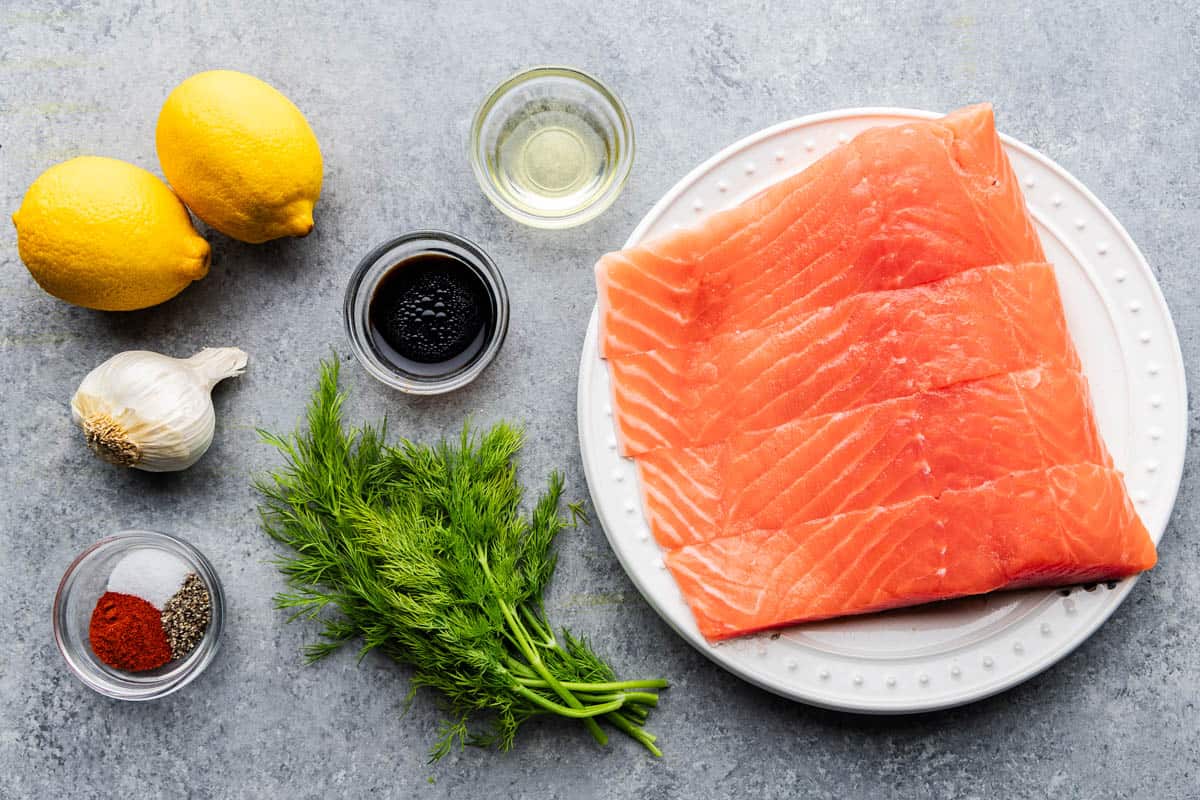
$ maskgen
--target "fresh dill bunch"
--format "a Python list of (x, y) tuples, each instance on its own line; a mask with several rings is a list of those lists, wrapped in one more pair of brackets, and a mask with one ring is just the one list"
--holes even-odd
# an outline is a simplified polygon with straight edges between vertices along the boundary
[(385, 426), (344, 427), (337, 361), (323, 363), (319, 385), (309, 406), (307, 430), (284, 438), (260, 430), (261, 438), (282, 452), (286, 464), (257, 482), (263, 530), (293, 551), (276, 562), (290, 589), (276, 596), (276, 604), (298, 618), (319, 620), (322, 640), (306, 648), (309, 661), (317, 661), (352, 640), (360, 641), (360, 658), (375, 649), (412, 668), (410, 697), (422, 686), (438, 691), (446, 716), (430, 756), (434, 761), (464, 743), (509, 749), (520, 726), (534, 716), (553, 714), (580, 720), (601, 745), (607, 742), (602, 720), (661, 756), (654, 737), (642, 728), (665, 680), (620, 681), (588, 644), (563, 629), (557, 636), (546, 618), (542, 596), (555, 568), (554, 538), (583, 515), (581, 505), (569, 504), (570, 517), (560, 513), (564, 481), (556, 472), (528, 515), (521, 514), (522, 488), (517, 480), (515, 459), (524, 443), (522, 430), (501, 423), (478, 435), (465, 425), (459, 438), (432, 445), (386, 442)]

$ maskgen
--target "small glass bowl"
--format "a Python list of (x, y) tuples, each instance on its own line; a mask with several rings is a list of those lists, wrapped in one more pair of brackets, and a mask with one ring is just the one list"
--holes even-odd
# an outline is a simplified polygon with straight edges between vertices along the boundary
[[(353, 351), (360, 364), (374, 377), (385, 384), (408, 394), (435, 395), (453, 391), (469, 384), (494, 361), (506, 337), (509, 319), (509, 296), (499, 268), (481, 248), (466, 238), (444, 231), (424, 230), (406, 233), (375, 248), (361, 261), (352, 274), (346, 289), (343, 308), (344, 320)], [(469, 265), (483, 283), (493, 307), (492, 322), (486, 345), (472, 360), (449, 373), (433, 375), (418, 375), (404, 370), (381, 355), (372, 341), (370, 319), (371, 301), (379, 284), (397, 263), (425, 253), (437, 253), (451, 256)]]
[[(143, 701), (163, 697), (177, 691), (200, 675), (213, 659), (217, 651), (223, 624), (223, 592), (221, 584), (210, 562), (190, 544), (166, 534), (145, 530), (125, 530), (97, 542), (81, 553), (66, 570), (54, 599), (53, 628), (56, 643), (72, 673), (86, 685), (102, 695), (123, 700)], [(211, 598), (211, 619), (204, 636), (189, 655), (154, 670), (134, 673), (115, 669), (105, 664), (93, 653), (88, 636), (91, 617), (97, 601), (105, 591), (109, 576), (118, 561), (130, 551), (145, 548), (162, 550), (183, 560), (204, 582)]]
[[(635, 154), (634, 132), (628, 112), (615, 94), (596, 78), (580, 70), (562, 66), (538, 66), (517, 73), (502, 82), (488, 95), (473, 119), (470, 136), (469, 156), (473, 171), (483, 192), (500, 211), (522, 224), (545, 229), (564, 229), (590, 221), (607, 209), (620, 194), (630, 174)], [(520, 128), (522, 120), (532, 118), (528, 110), (538, 104), (550, 104), (559, 109), (575, 109), (571, 116), (589, 119), (587, 127), (603, 143), (605, 168), (594, 187), (579, 195), (571, 194), (572, 202), (539, 205), (511, 187), (501, 163), (504, 137)]]

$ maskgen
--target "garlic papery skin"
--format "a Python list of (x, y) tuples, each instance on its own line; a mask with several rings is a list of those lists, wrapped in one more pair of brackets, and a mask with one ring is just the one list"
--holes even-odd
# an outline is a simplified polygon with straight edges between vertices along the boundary
[(178, 359), (148, 351), (128, 351), (117, 354), (88, 373), (71, 400), (72, 418), (83, 431), (89, 448), (106, 462), (153, 472), (182, 471), (196, 462), (210, 447), (215, 429), (215, 415), (210, 390), (221, 380), (241, 374), (247, 362), (247, 354), (238, 348), (206, 348), (190, 358)]

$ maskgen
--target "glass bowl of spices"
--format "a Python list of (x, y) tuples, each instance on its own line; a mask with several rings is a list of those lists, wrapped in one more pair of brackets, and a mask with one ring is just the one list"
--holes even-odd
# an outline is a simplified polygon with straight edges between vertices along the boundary
[(540, 66), (517, 73), (501, 83), (488, 96), (475, 115), (470, 133), (469, 158), (478, 182), (485, 195), (503, 213), (522, 224), (549, 229), (569, 228), (593, 219), (612, 204), (621, 191), (631, 171), (635, 149), (632, 122), (619, 98), (594, 76), (566, 66)]
[(453, 391), (470, 383), (495, 359), (507, 335), (510, 298), (498, 267), (482, 249), (466, 238), (442, 231), (414, 231), (379, 245), (361, 261), (350, 278), (344, 300), (344, 320), (354, 353), (366, 370), (381, 382), (408, 394), (433, 395)]
[(194, 680), (211, 662), (217, 650), (223, 623), (223, 590), (212, 564), (190, 544), (167, 534), (143, 530), (126, 530), (97, 542), (80, 554), (66, 570), (54, 599), (53, 625), (56, 642), (70, 670), (85, 684), (102, 695), (125, 700), (149, 700), (168, 695)]

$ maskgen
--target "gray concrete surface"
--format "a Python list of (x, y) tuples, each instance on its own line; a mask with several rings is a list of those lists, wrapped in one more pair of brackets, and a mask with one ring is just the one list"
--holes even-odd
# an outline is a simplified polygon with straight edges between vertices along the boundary
[[(781, 701), (719, 670), (675, 636), (634, 591), (595, 525), (566, 537), (549, 605), (553, 618), (589, 636), (624, 675), (663, 674), (675, 682), (653, 719), (667, 756), (655, 761), (621, 738), (602, 751), (571, 724), (531, 724), (510, 755), (468, 749), (431, 766), (425, 760), (438, 716), (433, 699), (423, 695), (402, 719), (405, 672), (378, 657), (356, 664), (350, 652), (307, 668), (299, 656), (314, 628), (285, 622), (269, 599), (282, 585), (269, 562), (275, 550), (256, 526), (249, 477), (274, 462), (252, 431), (290, 429), (299, 417), (321, 356), (350, 357), (339, 319), (343, 283), (359, 257), (386, 236), (425, 225), (459, 231), (483, 244), (503, 267), (514, 301), (512, 333), (498, 362), (471, 388), (446, 399), (410, 400), (375, 385), (351, 362), (346, 372), (353, 417), (391, 416), (398, 431), (424, 438), (457, 428), (463, 417), (529, 420), (528, 477), (565, 467), (571, 495), (586, 496), (576, 445), (574, 376), (593, 291), (590, 265), (601, 252), (619, 245), (652, 202), (699, 160), (737, 138), (782, 119), (831, 108), (874, 103), (945, 109), (986, 98), (996, 103), (1001, 127), (1063, 163), (1112, 208), (1147, 254), (1175, 315), (1189, 372), (1200, 376), (1196, 232), (1200, 227), (1200, 12), (1194, 2), (917, 3), (613, 2), (362, 3), (206, 2), (0, 3), (0, 210), (15, 211), (27, 185), (44, 167), (80, 153), (119, 156), (157, 172), (152, 131), (168, 89), (196, 70), (223, 66), (252, 72), (281, 88), (308, 114), (328, 163), (315, 234), (306, 239), (250, 247), (209, 232), (216, 256), (211, 276), (161, 308), (116, 316), (69, 307), (39, 292), (17, 258), (13, 227), (0, 224), (0, 388), (6, 420), (0, 428), (0, 797), (647, 797), (1196, 798), (1200, 794), (1200, 584), (1194, 437), (1179, 502), (1156, 568), (1100, 633), (1051, 671), (999, 697), (951, 712), (888, 720), (848, 716)], [(220, 658), (196, 684), (162, 702), (126, 705), (96, 696), (68, 675), (50, 636), (52, 592), (66, 563), (93, 539), (128, 525), (174, 531), (206, 550), (225, 580), (230, 616)], [(464, 154), (469, 118), (488, 89), (513, 69), (540, 62), (575, 63), (605, 78), (629, 104), (640, 149), (630, 186), (610, 212), (586, 227), (557, 234), (524, 229), (494, 211), (476, 188)], [(66, 402), (84, 373), (116, 350), (146, 347), (183, 355), (205, 345), (239, 345), (252, 355), (246, 376), (219, 389), (217, 439), (206, 459), (186, 473), (166, 477), (120, 472), (93, 461), (69, 423)]]

